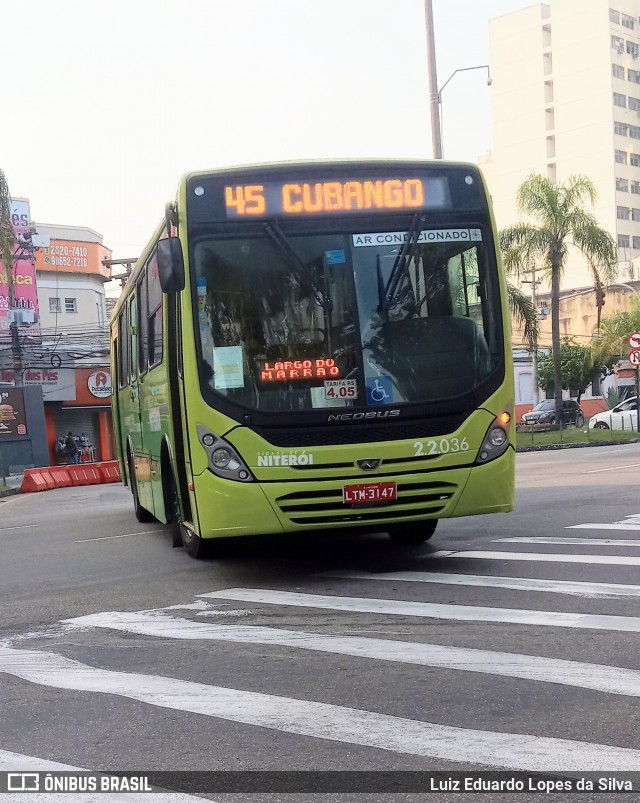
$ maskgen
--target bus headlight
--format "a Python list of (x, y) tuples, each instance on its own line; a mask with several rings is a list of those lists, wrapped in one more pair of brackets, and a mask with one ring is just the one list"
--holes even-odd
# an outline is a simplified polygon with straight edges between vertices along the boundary
[(491, 443), (494, 447), (498, 448), (503, 445), (507, 438), (507, 434), (503, 429), (499, 427), (494, 427), (489, 433), (489, 439)]
[(228, 449), (222, 448), (218, 448), (211, 454), (211, 462), (214, 467), (219, 469), (223, 469), (228, 467), (232, 461), (232, 456)]
[(216, 435), (202, 425), (198, 424), (197, 429), (200, 442), (207, 454), (209, 470), (217, 476), (226, 479), (242, 482), (252, 482), (254, 478), (244, 462), (233, 446), (222, 438)]
[(482, 464), (490, 462), (503, 454), (509, 446), (508, 427), (511, 420), (511, 415), (505, 411), (496, 417), (488, 429), (475, 461), (476, 464)]

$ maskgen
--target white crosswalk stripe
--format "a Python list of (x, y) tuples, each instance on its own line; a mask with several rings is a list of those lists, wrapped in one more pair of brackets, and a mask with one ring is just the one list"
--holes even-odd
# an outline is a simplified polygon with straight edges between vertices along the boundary
[(627, 632), (640, 632), (640, 617), (634, 617), (556, 612), (404, 601), (396, 600), (343, 597), (261, 589), (250, 589), (238, 588), (200, 594), (204, 598), (228, 599), (245, 602), (325, 609), (356, 613), (369, 613), (389, 615), (443, 619), (457, 621), (474, 621), (507, 623)]
[(588, 555), (572, 554), (508, 552), (488, 550), (466, 550), (460, 551), (445, 550), (429, 553), (426, 559), (447, 558), (456, 558), (510, 561), (524, 561), (550, 563), (567, 563), (605, 565), (640, 566), (640, 557), (616, 555)]
[(624, 522), (618, 522), (616, 523), (586, 523), (568, 526), (564, 529), (591, 529), (606, 530), (629, 531), (640, 531), (640, 523), (635, 524), (631, 524)]
[(572, 686), (620, 695), (640, 696), (640, 671), (571, 661), (484, 650), (460, 648), (435, 644), (346, 636), (322, 635), (315, 633), (254, 626), (221, 625), (194, 621), (179, 617), (170, 616), (160, 611), (142, 611), (138, 612), (107, 612), (64, 620), (69, 624), (81, 628), (100, 628), (164, 639), (189, 640), (208, 640), (247, 644), (273, 645), (378, 660), (421, 665), (451, 670), (476, 672)]
[(505, 538), (493, 539), (492, 543), (516, 543), (557, 545), (580, 546), (584, 545), (624, 547), (640, 548), (640, 538), (636, 539), (611, 539), (597, 538), (561, 537), (509, 537)]
[(640, 750), (572, 740), (453, 727), (340, 706), (202, 684), (169, 677), (99, 669), (53, 653), (0, 647), (0, 671), (39, 685), (60, 689), (117, 695), (159, 707), (204, 715), (280, 731), (338, 742), (368, 746), (410, 755), (433, 757), (457, 762), (532, 771), (554, 770), (577, 771), (633, 771), (640, 765)]
[(336, 570), (317, 574), (318, 577), (341, 579), (354, 579), (372, 581), (393, 581), (483, 587), (552, 593), (589, 598), (597, 598), (636, 597), (640, 596), (640, 585), (630, 585), (610, 583), (602, 583), (484, 575), (454, 574), (441, 572), (395, 571), (380, 573), (370, 573), (347, 570)]

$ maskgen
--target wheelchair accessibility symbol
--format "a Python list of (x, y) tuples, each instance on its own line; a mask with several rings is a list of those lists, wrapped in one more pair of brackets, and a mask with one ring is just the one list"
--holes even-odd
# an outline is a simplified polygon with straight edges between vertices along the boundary
[(393, 403), (392, 379), (385, 375), (380, 377), (371, 377), (367, 378), (366, 382), (367, 400), (369, 404), (378, 404)]

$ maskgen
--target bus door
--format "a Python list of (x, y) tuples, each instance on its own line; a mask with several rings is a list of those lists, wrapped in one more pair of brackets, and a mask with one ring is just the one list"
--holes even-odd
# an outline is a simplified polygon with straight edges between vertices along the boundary
[(154, 250), (142, 272), (136, 293), (140, 326), (138, 346), (140, 378), (141, 448), (147, 460), (145, 482), (145, 496), (141, 496), (141, 502), (149, 511), (158, 512), (164, 508), (164, 496), (160, 466), (161, 447), (166, 424), (163, 427), (163, 411), (168, 409), (167, 388), (166, 377), (162, 367), (163, 357), (163, 298), (157, 265), (157, 256)]
[(140, 360), (140, 353), (139, 286), (128, 303), (128, 311), (130, 326), (130, 341), (129, 345), (130, 363), (130, 369), (128, 393), (124, 394), (127, 407), (127, 419), (130, 444), (140, 504), (146, 509), (153, 509), (152, 500), (150, 490), (149, 462), (144, 453), (143, 438), (143, 391), (144, 373), (141, 369)]

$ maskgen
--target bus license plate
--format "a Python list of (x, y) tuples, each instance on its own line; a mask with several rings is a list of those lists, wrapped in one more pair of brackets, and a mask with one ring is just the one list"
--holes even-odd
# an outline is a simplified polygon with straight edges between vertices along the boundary
[(392, 501), (397, 499), (397, 486), (395, 482), (382, 482), (378, 483), (373, 483), (343, 486), (343, 503), (352, 505), (357, 504), (371, 504), (371, 503)]

